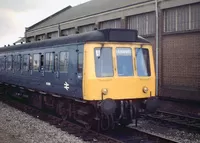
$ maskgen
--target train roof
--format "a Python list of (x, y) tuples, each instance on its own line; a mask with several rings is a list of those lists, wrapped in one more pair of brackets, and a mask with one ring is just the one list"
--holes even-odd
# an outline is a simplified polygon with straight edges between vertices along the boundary
[(67, 44), (79, 43), (94, 42), (136, 42), (149, 43), (147, 40), (139, 36), (138, 37), (138, 32), (137, 30), (121, 29), (105, 29), (101, 30), (97, 30), (84, 33), (71, 35), (63, 37), (55, 38), (56, 39), (51, 39), (29, 43), (19, 45), (15, 45), (7, 47), (0, 48), (0, 52), (7, 51), (22, 49), (49, 47), (50, 46), (60, 45)]

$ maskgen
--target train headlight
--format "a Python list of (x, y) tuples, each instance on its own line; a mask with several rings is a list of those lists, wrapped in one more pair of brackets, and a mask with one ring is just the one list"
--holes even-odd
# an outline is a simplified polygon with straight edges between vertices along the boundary
[(101, 90), (102, 94), (107, 95), (108, 93), (108, 89), (105, 88)]
[(148, 92), (148, 88), (147, 87), (143, 87), (143, 92), (146, 93)]

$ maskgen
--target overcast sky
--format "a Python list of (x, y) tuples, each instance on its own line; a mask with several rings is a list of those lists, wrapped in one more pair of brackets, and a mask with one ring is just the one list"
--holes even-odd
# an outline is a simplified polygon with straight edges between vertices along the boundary
[(5, 45), (12, 44), (24, 36), (25, 28), (30, 26), (41, 20), (58, 11), (68, 6), (68, 5), (75, 6), (79, 4), (83, 3), (90, 0), (0, 0), (0, 47), (1, 47)]

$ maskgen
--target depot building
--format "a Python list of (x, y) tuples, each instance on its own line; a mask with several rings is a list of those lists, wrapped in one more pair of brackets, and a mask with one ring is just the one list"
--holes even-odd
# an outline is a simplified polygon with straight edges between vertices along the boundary
[(155, 36), (156, 34), (156, 24), (158, 24), (158, 41), (159, 57), (158, 61), (159, 65), (159, 95), (164, 96), (182, 99), (196, 100), (200, 100), (200, 32), (200, 0), (157, 0), (158, 4), (158, 23), (156, 23), (156, 0), (92, 0), (73, 7), (69, 6), (61, 10), (26, 29), (24, 38), (25, 42), (33, 42), (48, 39), (57, 38), (61, 36), (68, 36), (72, 34), (77, 34), (98, 29), (113, 28), (137, 29), (140, 35), (148, 39), (153, 44), (154, 56), (155, 56), (156, 50), (155, 46), (156, 40)]

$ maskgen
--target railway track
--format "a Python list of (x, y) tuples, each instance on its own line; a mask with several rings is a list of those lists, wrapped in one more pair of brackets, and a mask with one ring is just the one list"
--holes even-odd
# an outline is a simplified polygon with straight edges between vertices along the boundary
[(57, 127), (64, 131), (77, 137), (79, 137), (84, 141), (90, 142), (111, 143), (174, 143), (176, 142), (161, 137), (150, 134), (134, 129), (126, 127), (120, 127), (118, 128), (114, 131), (109, 131), (101, 133), (91, 130), (87, 130), (86, 128), (79, 125), (70, 121), (63, 120), (60, 118), (54, 115), (37, 109), (32, 107), (25, 104), (9, 98), (9, 101), (7, 98), (1, 97), (0, 100), (1, 101), (9, 105), (32, 116), (48, 123)]
[(154, 122), (155, 120), (161, 122), (163, 122), (175, 125), (181, 127), (189, 129), (192, 129), (194, 131), (200, 131), (200, 118), (197, 118), (186, 115), (184, 115), (176, 113), (172, 113), (164, 111), (159, 110), (154, 114), (143, 115), (144, 118), (148, 120), (150, 119), (151, 121), (153, 118)]

